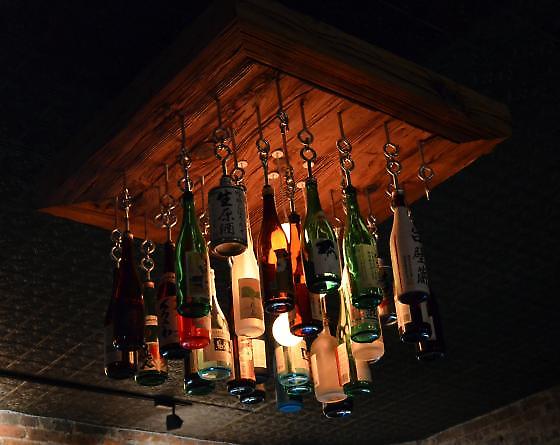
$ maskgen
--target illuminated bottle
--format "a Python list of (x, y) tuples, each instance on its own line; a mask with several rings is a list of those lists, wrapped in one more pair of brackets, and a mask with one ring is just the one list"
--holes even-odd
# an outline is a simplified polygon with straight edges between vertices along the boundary
[(416, 344), (416, 355), (419, 361), (429, 361), (444, 357), (445, 353), (445, 346), (442, 327), (437, 304), (435, 297), (431, 294), (425, 302), (420, 303), (421, 312), (423, 321), (429, 324), (431, 328), (431, 334), (429, 338), (421, 341)]
[(275, 386), (276, 404), (277, 410), (285, 414), (289, 414), (299, 412), (303, 407), (303, 400), (301, 396), (297, 395), (289, 395), (284, 387), (279, 381), (279, 380), (275, 374)]
[(268, 365), (267, 349), (265, 340), (266, 336), (264, 334), (260, 337), (251, 339), (251, 340), (254, 368), (256, 383), (259, 384), (266, 382), (268, 380), (270, 371)]
[(205, 347), (210, 343), (211, 315), (210, 313), (205, 316), (197, 318), (192, 318), (181, 316), (178, 317), (178, 325), (179, 339), (181, 347), (188, 350), (200, 349)]
[(259, 269), (253, 248), (253, 241), (251, 236), (249, 223), (247, 221), (247, 249), (239, 255), (232, 258), (232, 265), (231, 269), (232, 283), (233, 304), (235, 321), (235, 330), (238, 335), (255, 338), (261, 336), (265, 330), (263, 304), (261, 297), (261, 286), (259, 278)]
[(276, 374), (279, 381), (284, 387), (300, 387), (309, 381), (310, 377), (308, 354), (306, 345), (303, 338), (296, 346), (283, 346), (275, 342), (275, 352)]
[(177, 243), (175, 264), (177, 285), (177, 310), (183, 317), (200, 318), (209, 314), (211, 303), (209, 285), (209, 260), (206, 242), (198, 224), (198, 219), (195, 212), (194, 197), (192, 192), (188, 190), (183, 193), (183, 219)]
[(383, 337), (381, 334), (379, 338), (372, 342), (366, 343), (362, 343), (352, 342), (352, 351), (354, 356), (356, 360), (366, 361), (370, 363), (374, 363), (378, 361), (383, 357), (384, 353), (384, 344)]
[(343, 247), (345, 268), (348, 272), (348, 279), (350, 287), (352, 305), (363, 310), (367, 308), (374, 309), (380, 303), (383, 297), (382, 289), (377, 266), (377, 244), (375, 238), (368, 230), (361, 216), (356, 195), (356, 188), (349, 186), (344, 188), (344, 194), (346, 213)]
[(302, 254), (305, 273), (305, 278), (308, 289), (315, 293), (325, 293), (338, 289), (341, 281), (341, 269), (336, 238), (335, 234), (322, 209), (317, 188), (317, 182), (315, 178), (307, 178), (306, 183), (307, 211), (303, 226)]
[(404, 342), (409, 343), (416, 343), (423, 340), (427, 340), (431, 334), (431, 329), (429, 324), (422, 319), (422, 312), (419, 304), (409, 305), (400, 303), (395, 296), (395, 303), (397, 315), (397, 321), (400, 339)]
[(135, 263), (133, 247), (133, 234), (129, 231), (125, 231), (122, 238), (122, 255), (118, 271), (118, 282), (114, 301), (113, 314), (113, 344), (117, 349), (125, 351), (138, 351), (144, 347), (144, 308), (142, 292), (142, 288)]
[(344, 295), (344, 299), (348, 302), (346, 308), (348, 312), (350, 325), (350, 333), (352, 341), (362, 343), (368, 343), (377, 339), (380, 334), (380, 326), (376, 308), (358, 308), (351, 303), (351, 290), (348, 270), (345, 263), (343, 271), (343, 276), (340, 291)]
[(263, 218), (258, 240), (258, 258), (260, 273), (260, 279), (264, 306), (266, 311), (272, 313), (282, 313), (291, 310), (294, 306), (294, 287), (288, 241), (280, 223), (276, 210), (272, 186), (266, 185), (263, 188)]
[(252, 350), (252, 342), (251, 338), (245, 337), (240, 337), (235, 334), (234, 329), (230, 329), (230, 334), (232, 338), (233, 354), (233, 361), (234, 365), (230, 379), (227, 384), (227, 389), (230, 395), (239, 396), (252, 393), (256, 386), (256, 382)]
[(337, 349), (338, 343), (335, 337), (331, 335), (326, 310), (323, 305), (323, 329), (313, 341), (311, 348), (311, 367), (316, 399), (320, 402), (335, 402), (343, 400), (347, 397), (340, 384), (337, 366)]
[(118, 379), (125, 379), (131, 377), (136, 373), (137, 365), (137, 351), (123, 351), (116, 349), (113, 343), (113, 316), (114, 302), (117, 296), (119, 271), (118, 272), (118, 265), (114, 268), (113, 279), (113, 287), (111, 297), (104, 324), (104, 365), (105, 373), (109, 378)]
[(143, 284), (143, 291), (145, 307), (145, 321), (144, 330), (145, 344), (144, 348), (139, 351), (139, 363), (137, 372), (135, 376), (135, 380), (138, 384), (146, 386), (156, 386), (164, 383), (168, 375), (168, 368), (167, 361), (160, 353), (158, 335), (158, 319), (156, 314), (155, 301), (155, 286), (153, 281), (145, 281)]
[(161, 353), (166, 359), (176, 360), (184, 358), (185, 353), (180, 344), (178, 326), (178, 320), (181, 316), (177, 312), (176, 282), (175, 279), (175, 245), (168, 239), (164, 246), (164, 266), (163, 275), (159, 283), (157, 293), (157, 312), (159, 328), (159, 345)]
[(198, 373), (198, 366), (197, 357), (195, 353), (191, 351), (187, 351), (184, 361), (184, 390), (187, 395), (206, 395), (210, 393), (214, 390), (215, 386), (213, 382), (201, 378)]
[(301, 232), (300, 217), (297, 213), (293, 212), (289, 215), (290, 237), (290, 255), (293, 274), (295, 295), (295, 307), (289, 313), (290, 331), (297, 336), (305, 336), (317, 334), (322, 328), (321, 307), (319, 294), (309, 292), (305, 282), (305, 276), (301, 254)]
[(403, 190), (395, 190), (392, 197), (392, 206), (394, 210), (394, 216), (392, 229), (390, 237), (390, 248), (395, 290), (395, 299), (404, 304), (416, 304), (427, 299), (429, 293), (427, 269), (423, 252), (423, 247), (418, 233), (409, 215), (404, 196)]

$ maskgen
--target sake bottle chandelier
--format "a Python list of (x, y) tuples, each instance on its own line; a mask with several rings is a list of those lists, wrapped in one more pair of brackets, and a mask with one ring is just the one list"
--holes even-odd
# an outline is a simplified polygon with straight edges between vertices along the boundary
[[(215, 390), (216, 382), (225, 382), (229, 393), (246, 405), (261, 403), (267, 398), (265, 383), (273, 383), (278, 411), (287, 413), (301, 410), (304, 398), (320, 401), (325, 417), (342, 417), (351, 414), (355, 397), (375, 397), (374, 364), (385, 355), (383, 330), (396, 329), (402, 342), (415, 344), (417, 360), (429, 360), (444, 356), (444, 346), (436, 300), (429, 285), (424, 251), (406, 200), (404, 185), (399, 179), (403, 167), (399, 159), (400, 147), (390, 139), (389, 125), (385, 123), (385, 144), (377, 149), (385, 159), (389, 180), (387, 193), (394, 218), (389, 241), (378, 238), (376, 220), (371, 209), (370, 189), (365, 190), (369, 213), (364, 220), (358, 201), (359, 190), (351, 184), (354, 171), (368, 167), (354, 163), (351, 142), (345, 132), (343, 110), (335, 114), (340, 137), (330, 142), (338, 157), (344, 221), (332, 225), (320, 202), (320, 188), (332, 186), (334, 178), (321, 176), (313, 133), (306, 115), (306, 99), (292, 102), (291, 111), (298, 111), (302, 122), (295, 137), (307, 176), (304, 180), (305, 208), (297, 208), (295, 173), (289, 148), (290, 117), (283, 100), (280, 72), (275, 74), (277, 121), (281, 144), (274, 161), (282, 160), (281, 175), (272, 175), (282, 186), (288, 206), (287, 221), (280, 220), (274, 187), (270, 183), (271, 146), (266, 136), (257, 96), (253, 116), (257, 136), (253, 156), (260, 161), (263, 178), (262, 195), (262, 221), (256, 237), (252, 231), (247, 196), (258, 192), (245, 186), (246, 164), (238, 159), (235, 122), (224, 121), (220, 100), (216, 98), (218, 126), (211, 132), (214, 152), (222, 177), (205, 197), (204, 178), (192, 180), (197, 164), (187, 143), (187, 116), (176, 112), (181, 136), (178, 159), (181, 170), (180, 199), (173, 198), (168, 165), (164, 171), (164, 182), (155, 222), (165, 233), (162, 265), (153, 260), (155, 246), (145, 229), (141, 261), (137, 264), (130, 221), (134, 211), (134, 200), (126, 182), (115, 200), (115, 228), (112, 233), (113, 287), (105, 321), (105, 374), (112, 379), (133, 378), (138, 385), (159, 386), (168, 379), (168, 361), (183, 361), (185, 394), (200, 397)], [(422, 161), (417, 171), (428, 198), (434, 170), (425, 161), (422, 141), (418, 143)], [(179, 201), (183, 210), (176, 245), (172, 242)], [(202, 221), (195, 206), (195, 185), (201, 183)], [(380, 258), (378, 246), (388, 244), (391, 258)], [(212, 256), (226, 264), (218, 273), (212, 268)], [(118, 216), (123, 211), (124, 231)]]

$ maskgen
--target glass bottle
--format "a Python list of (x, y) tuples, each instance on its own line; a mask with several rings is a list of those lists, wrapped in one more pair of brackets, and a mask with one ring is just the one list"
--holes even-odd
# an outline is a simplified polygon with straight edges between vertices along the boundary
[(113, 344), (117, 349), (125, 351), (139, 351), (144, 346), (144, 308), (141, 282), (135, 265), (133, 245), (133, 234), (129, 231), (125, 231), (122, 238), (122, 254), (118, 271), (118, 283), (116, 291), (116, 298), (114, 299), (113, 326)]
[(282, 228), (276, 211), (273, 188), (266, 184), (263, 188), (263, 219), (258, 241), (258, 257), (260, 273), (260, 279), (264, 305), (266, 311), (272, 313), (282, 313), (291, 310), (294, 306), (294, 287), (288, 241)]
[(232, 338), (233, 354), (233, 367), (231, 377), (227, 384), (227, 388), (230, 395), (238, 396), (252, 393), (256, 387), (256, 382), (252, 352), (252, 339), (247, 337), (240, 337), (235, 334), (235, 329), (230, 329), (230, 334)]
[(395, 299), (404, 304), (416, 304), (427, 299), (429, 292), (427, 270), (420, 237), (410, 217), (405, 201), (403, 190), (395, 190), (392, 197), (392, 206), (394, 210), (394, 216), (392, 230), (390, 236), (390, 248), (395, 290)]
[(209, 285), (209, 260), (206, 242), (199, 227), (195, 209), (193, 192), (186, 190), (183, 195), (183, 219), (177, 243), (175, 264), (177, 285), (177, 310), (183, 317), (198, 318), (203, 317), (209, 314), (211, 305)]
[(366, 361), (370, 363), (374, 363), (378, 361), (383, 357), (384, 353), (384, 344), (383, 337), (381, 334), (379, 338), (372, 342), (366, 343), (362, 343), (352, 342), (352, 351), (354, 356), (356, 360)]
[(295, 306), (289, 313), (290, 331), (297, 336), (304, 336), (313, 335), (319, 332), (322, 328), (320, 294), (309, 292), (305, 282), (305, 276), (301, 254), (301, 230), (300, 217), (297, 213), (293, 212), (288, 217), (290, 229), (290, 255), (293, 274), (295, 295)]
[(163, 275), (158, 285), (157, 298), (157, 312), (159, 328), (159, 345), (161, 353), (167, 360), (176, 360), (184, 358), (185, 352), (181, 347), (179, 339), (178, 320), (180, 316), (177, 312), (177, 298), (175, 274), (175, 245), (168, 239), (164, 246), (164, 266)]
[(253, 359), (254, 365), (254, 370), (257, 384), (263, 383), (267, 381), (269, 377), (269, 373), (267, 355), (266, 341), (265, 340), (266, 336), (264, 334), (258, 338), (251, 339)]
[(345, 267), (348, 271), (348, 276), (351, 293), (351, 304), (361, 309), (369, 308), (373, 309), (381, 302), (383, 295), (377, 264), (378, 255), (375, 237), (369, 232), (366, 225), (361, 216), (356, 195), (356, 190), (352, 185), (344, 188), (344, 195), (346, 214), (343, 245)]
[(279, 380), (275, 374), (275, 386), (276, 404), (277, 410), (281, 412), (286, 414), (299, 412), (303, 407), (303, 400), (301, 396), (297, 395), (289, 395), (284, 387), (279, 381)]
[(138, 384), (146, 386), (158, 386), (166, 381), (168, 374), (168, 368), (167, 361), (160, 353), (158, 335), (158, 319), (156, 314), (155, 293), (155, 286), (153, 281), (145, 281), (143, 284), (143, 291), (145, 307), (145, 323), (144, 332), (145, 344), (144, 348), (139, 351), (139, 363), (138, 370), (135, 376), (135, 380)]
[(211, 315), (210, 313), (205, 316), (197, 318), (192, 318), (181, 316), (179, 314), (178, 321), (179, 341), (182, 348), (190, 350), (205, 348), (210, 342), (211, 319)]
[(235, 328), (238, 335), (254, 338), (261, 336), (265, 330), (263, 304), (261, 296), (261, 289), (258, 264), (255, 256), (249, 222), (247, 219), (247, 238), (248, 240), (247, 249), (241, 254), (232, 258), (232, 265), (231, 269), (232, 283), (233, 304), (235, 321)]
[(350, 304), (347, 298), (345, 298), (344, 292), (340, 291), (340, 314), (339, 323), (337, 331), (338, 344), (337, 349), (337, 361), (339, 376), (339, 383), (341, 384), (346, 395), (351, 396), (355, 396), (361, 394), (368, 394), (372, 392), (371, 380), (364, 379), (368, 376), (364, 372), (363, 366), (355, 360), (352, 349), (352, 343), (350, 335), (351, 330), (348, 309)]
[(284, 387), (298, 387), (303, 385), (308, 382), (310, 378), (309, 371), (309, 364), (307, 348), (303, 338), (297, 345), (288, 347), (279, 344), (275, 341), (275, 352), (276, 374), (279, 381)]
[(266, 401), (266, 392), (264, 384), (260, 383), (261, 384), (257, 384), (255, 389), (252, 393), (239, 396), (240, 403), (247, 405), (254, 405)]
[(191, 351), (187, 351), (184, 360), (184, 390), (187, 395), (206, 395), (210, 393), (214, 390), (215, 386), (213, 382), (201, 378), (198, 373), (198, 363), (196, 354)]
[(317, 182), (315, 178), (307, 178), (306, 183), (307, 211), (303, 226), (302, 254), (305, 273), (305, 278), (308, 289), (315, 293), (326, 293), (338, 289), (341, 281), (341, 270), (336, 238), (335, 234), (322, 209), (317, 188)]
[(137, 351), (123, 351), (116, 349), (113, 343), (113, 318), (114, 302), (117, 296), (119, 277), (118, 265), (114, 268), (113, 277), (113, 287), (111, 297), (105, 319), (104, 324), (104, 367), (105, 373), (109, 378), (122, 380), (131, 377), (136, 373), (137, 365)]
[(215, 293), (213, 292), (212, 297), (210, 343), (202, 349), (197, 350), (199, 369), (199, 374), (203, 379), (212, 380), (222, 380), (227, 378), (231, 375), (232, 359), (231, 342), (228, 323), (221, 309)]
[(323, 403), (322, 406), (323, 415), (328, 418), (338, 418), (347, 417), (352, 414), (353, 406), (353, 397), (348, 397), (342, 401), (327, 403)]
[(421, 341), (416, 344), (416, 355), (419, 361), (431, 361), (439, 358), (443, 358), (445, 354), (445, 345), (439, 312), (436, 300), (433, 294), (430, 294), (427, 301), (420, 303), (423, 321), (430, 324), (431, 330), (431, 336), (426, 340)]
[(347, 397), (342, 387), (339, 382), (339, 377), (337, 367), (337, 349), (338, 343), (335, 337), (331, 335), (329, 325), (326, 309), (323, 302), (323, 329), (313, 341), (311, 347), (311, 367), (313, 379), (315, 395), (317, 400), (323, 403), (341, 401)]
[(429, 324), (422, 319), (422, 312), (419, 304), (408, 305), (400, 303), (395, 296), (395, 304), (397, 315), (397, 321), (399, 334), (401, 341), (408, 343), (416, 343), (429, 338), (431, 334), (431, 329)]
[(383, 298), (378, 307), (379, 320), (382, 326), (389, 326), (395, 324), (397, 321), (396, 309), (395, 308), (393, 290), (393, 274), (391, 266), (385, 262), (382, 258), (378, 258), (377, 264), (381, 283), (382, 284)]

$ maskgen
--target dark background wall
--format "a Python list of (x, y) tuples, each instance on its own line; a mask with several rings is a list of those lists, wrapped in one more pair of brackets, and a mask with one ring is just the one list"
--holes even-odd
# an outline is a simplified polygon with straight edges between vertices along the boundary
[[(404, 430), (399, 419), (386, 440), (419, 438), (558, 383), (558, 266), (558, 138), (560, 20), (556, 1), (398, 1), (286, 1), (282, 3), (432, 69), (510, 106), (513, 118), (513, 134), (510, 139), (435, 190), (431, 202), (420, 201), (413, 206), (416, 222), (423, 235), (432, 285), (439, 298), (449, 348), (448, 361), (442, 366), (405, 372), (399, 366), (414, 366), (395, 351), (395, 361), (388, 355), (384, 371), (403, 378), (384, 389), (401, 397), (401, 413), (407, 405), (436, 410)], [(101, 362), (101, 326), (110, 284), (110, 270), (108, 233), (35, 212), (35, 197), (46, 165), (74, 134), (98, 113), (204, 8), (204, 2), (95, 2), (0, 1), (0, 344), (0, 367), (48, 373), (69, 379), (85, 369), (97, 373)], [(0, 407), (32, 412), (36, 406), (35, 394), (10, 382), (0, 382)], [(386, 235), (390, 227), (385, 223), (380, 230)], [(110, 422), (110, 413), (97, 421)]]

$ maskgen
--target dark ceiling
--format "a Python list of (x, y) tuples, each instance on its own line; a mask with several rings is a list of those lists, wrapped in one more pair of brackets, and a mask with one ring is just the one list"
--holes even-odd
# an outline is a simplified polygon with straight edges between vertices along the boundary
[[(513, 137), (435, 190), (432, 201), (414, 204), (415, 220), (423, 235), (433, 289), (438, 293), (449, 352), (446, 360), (428, 365), (416, 363), (411, 350), (397, 342), (395, 332), (386, 330), (386, 356), (374, 369), (376, 394), (360, 403), (351, 419), (331, 421), (321, 418), (318, 404), (308, 399), (304, 412), (297, 415), (276, 414), (273, 400), (253, 410), (242, 408), (221, 387), (217, 394), (178, 410), (185, 422), (181, 435), (241, 443), (347, 443), (350, 435), (355, 443), (393, 443), (421, 438), (558, 383), (558, 258), (560, 238), (556, 233), (560, 216), (557, 203), (559, 156), (557, 152), (560, 86), (558, 82), (560, 29), (557, 1), (491, 1), (306, 1), (287, 0), (282, 3), (425, 66), (509, 105), (513, 118)], [(133, 385), (109, 382), (102, 373), (102, 322), (110, 288), (109, 235), (103, 231), (35, 212), (36, 187), (48, 161), (121, 90), (204, 9), (204, 2), (164, 2), (6, 1), (0, 3), (0, 209), (0, 368), (93, 384), (149, 392)], [(147, 402), (43, 386), (0, 377), (0, 408), (102, 424), (162, 431), (165, 417)], [(177, 370), (161, 392), (181, 397), (181, 373)], [(388, 225), (380, 227), (386, 241)]]

